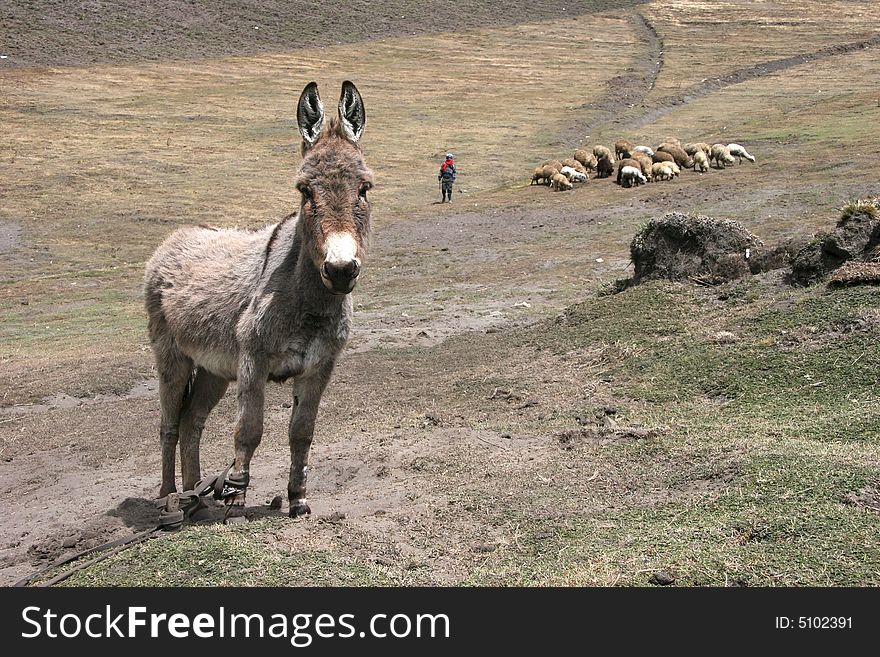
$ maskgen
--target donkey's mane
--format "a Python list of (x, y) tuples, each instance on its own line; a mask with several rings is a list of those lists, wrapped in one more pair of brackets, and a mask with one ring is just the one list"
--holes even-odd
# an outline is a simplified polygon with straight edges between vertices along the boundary
[(261, 274), (265, 271), (272, 248), (278, 236), (283, 225), (290, 220), (296, 217), (298, 213), (296, 211), (287, 215), (279, 222), (275, 226), (266, 245), (265, 250)]

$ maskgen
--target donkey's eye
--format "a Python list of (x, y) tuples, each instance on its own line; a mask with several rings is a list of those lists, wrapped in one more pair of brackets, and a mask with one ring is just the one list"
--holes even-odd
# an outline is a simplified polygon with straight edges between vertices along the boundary
[(359, 196), (364, 199), (366, 199), (367, 193), (372, 187), (371, 183), (366, 182), (362, 183), (359, 189)]
[(305, 184), (301, 184), (297, 186), (299, 191), (305, 200), (312, 200), (313, 196), (311, 189)]

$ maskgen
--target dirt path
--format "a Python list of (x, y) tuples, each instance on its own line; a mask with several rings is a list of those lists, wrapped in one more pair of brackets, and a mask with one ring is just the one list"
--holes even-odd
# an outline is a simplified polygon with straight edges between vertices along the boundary
[(0, 221), (0, 254), (5, 254), (15, 249), (19, 244), (21, 231), (20, 226), (12, 222)]
[(576, 146), (583, 141), (583, 137), (601, 129), (633, 130), (653, 122), (673, 111), (724, 88), (770, 75), (795, 67), (833, 57), (880, 46), (880, 35), (866, 39), (821, 48), (815, 51), (764, 62), (735, 70), (723, 76), (709, 78), (680, 91), (655, 100), (646, 100), (663, 68), (665, 47), (662, 36), (651, 21), (636, 10), (630, 16), (634, 31), (642, 42), (644, 51), (633, 63), (631, 72), (611, 79), (604, 94), (594, 101), (581, 106), (592, 111), (592, 118), (576, 122), (562, 133), (562, 140), (566, 146)]
[[(663, 66), (663, 41), (652, 23), (640, 13), (634, 12), (628, 16), (634, 32), (638, 37), (645, 51), (633, 62), (631, 71), (607, 81), (605, 94), (581, 107), (591, 112), (591, 118), (580, 121), (575, 121), (562, 132), (562, 142), (569, 147), (575, 147), (581, 144), (584, 138), (604, 125), (617, 123), (615, 118), (642, 104), (645, 97), (654, 86)], [(600, 44), (593, 47), (614, 47), (610, 44)]]
[(621, 128), (634, 129), (644, 126), (681, 107), (727, 87), (781, 72), (788, 69), (831, 57), (849, 54), (863, 50), (880, 46), (880, 35), (868, 39), (826, 47), (812, 52), (769, 61), (736, 70), (723, 76), (706, 79), (683, 90), (642, 106), (635, 116), (629, 116), (620, 122)]

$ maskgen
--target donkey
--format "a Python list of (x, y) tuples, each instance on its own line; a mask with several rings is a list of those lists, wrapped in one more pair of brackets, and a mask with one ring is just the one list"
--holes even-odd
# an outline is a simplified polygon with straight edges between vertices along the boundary
[(293, 517), (311, 513), (306, 498), (308, 459), (319, 403), (337, 359), (348, 339), (352, 313), (351, 292), (359, 278), (370, 231), (371, 206), (366, 194), (373, 184), (359, 144), (365, 125), (364, 103), (355, 85), (346, 80), (342, 86), (337, 117), (326, 119), (315, 81), (308, 84), (299, 98), (297, 116), (303, 160), (294, 183), (300, 195), (300, 209), (273, 225), (254, 231), (192, 227), (178, 229), (158, 248), (146, 266), (145, 301), (158, 375), (161, 413), (162, 482), (159, 497), (175, 492), (175, 453), (179, 440), (183, 488), (192, 489), (201, 478), (199, 444), (207, 417), (224, 394), (231, 380), (237, 380), (237, 421), (234, 434), (234, 461), (225, 483), (231, 493), (226, 504), (244, 505), (252, 456), (263, 433), (264, 393), (267, 381), (283, 382), (293, 377), (293, 408), (289, 424), (291, 459), (288, 487), (289, 515)]

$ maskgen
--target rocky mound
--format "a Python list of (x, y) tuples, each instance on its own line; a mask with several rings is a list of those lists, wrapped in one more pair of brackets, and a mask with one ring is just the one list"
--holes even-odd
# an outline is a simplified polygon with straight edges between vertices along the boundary
[(651, 279), (688, 280), (714, 284), (738, 279), (751, 273), (750, 258), (762, 248), (763, 242), (738, 222), (682, 213), (669, 213), (661, 218), (649, 221), (633, 238), (630, 249), (635, 269), (633, 283)]
[(880, 285), (880, 262), (863, 262), (851, 261), (844, 264), (834, 271), (829, 282), (829, 287), (843, 287), (853, 285)]
[(841, 217), (833, 231), (816, 234), (812, 240), (795, 254), (791, 261), (792, 271), (791, 278), (793, 283), (800, 285), (809, 285), (824, 279), (832, 272), (848, 261), (868, 261), (875, 257), (880, 247), (880, 198), (860, 200), (849, 204), (843, 208)]

